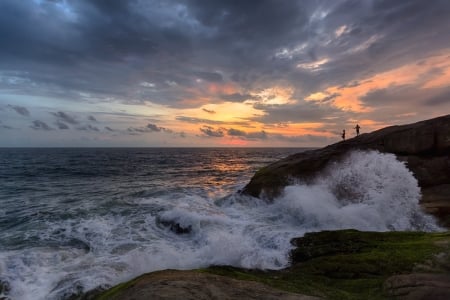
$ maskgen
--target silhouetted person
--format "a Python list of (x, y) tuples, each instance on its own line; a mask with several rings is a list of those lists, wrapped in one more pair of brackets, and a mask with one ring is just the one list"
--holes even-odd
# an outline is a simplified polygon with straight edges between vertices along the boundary
[(357, 124), (355, 128), (356, 130), (356, 135), (359, 136), (361, 126), (360, 128), (359, 124)]
[(345, 133), (346, 135), (345, 128), (342, 132), (342, 136), (341, 134), (343, 140), (345, 140)]

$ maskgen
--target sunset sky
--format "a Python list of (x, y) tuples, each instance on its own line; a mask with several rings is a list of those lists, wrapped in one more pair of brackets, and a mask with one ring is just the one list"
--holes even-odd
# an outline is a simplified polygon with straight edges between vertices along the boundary
[(0, 0), (0, 146), (63, 147), (188, 147), (206, 146), (289, 147), (322, 146), (339, 141), (341, 129), (346, 129), (348, 138), (354, 136), (354, 127), (359, 122), (363, 134), (389, 125), (409, 123), (450, 113), (450, 0), (421, 0), (301, 1), (287, 0), (267, 1), (169, 0), (165, 1), (129, 0)]

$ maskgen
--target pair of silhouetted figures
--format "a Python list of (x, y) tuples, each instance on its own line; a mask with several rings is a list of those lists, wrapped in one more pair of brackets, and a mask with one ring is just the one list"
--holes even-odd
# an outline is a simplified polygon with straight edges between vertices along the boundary
[[(356, 132), (356, 135), (359, 136), (361, 126), (360, 128), (359, 124), (357, 124), (355, 128)], [(346, 134), (345, 128), (342, 132), (342, 136), (341, 134), (343, 140), (345, 140)]]

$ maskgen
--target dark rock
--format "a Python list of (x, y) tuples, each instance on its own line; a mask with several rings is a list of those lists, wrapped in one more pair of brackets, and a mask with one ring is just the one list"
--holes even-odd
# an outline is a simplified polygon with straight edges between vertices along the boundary
[(399, 160), (404, 161), (409, 169), (413, 172), (423, 192), (421, 203), (426, 211), (437, 216), (443, 225), (450, 226), (450, 195), (449, 191), (450, 179), (450, 115), (440, 117), (407, 125), (388, 127), (322, 148), (295, 154), (265, 167), (258, 171), (244, 189), (242, 193), (270, 201), (282, 193), (284, 187), (296, 179), (306, 183), (310, 182), (331, 162), (339, 161), (348, 152), (352, 150), (374, 150), (395, 154)]
[(180, 223), (175, 220), (166, 220), (159, 217), (156, 220), (157, 223), (163, 226), (168, 228), (173, 232), (177, 234), (187, 234), (192, 232), (192, 227), (191, 225), (185, 226), (181, 225)]
[(409, 274), (395, 275), (390, 277), (384, 282), (383, 287), (384, 293), (390, 297), (397, 299), (412, 300), (426, 299), (443, 300), (450, 299), (450, 275), (446, 274), (412, 273), (414, 274)]
[(8, 295), (11, 289), (10, 284), (6, 281), (2, 279), (0, 279), (0, 300), (9, 300), (10, 298), (9, 299)]

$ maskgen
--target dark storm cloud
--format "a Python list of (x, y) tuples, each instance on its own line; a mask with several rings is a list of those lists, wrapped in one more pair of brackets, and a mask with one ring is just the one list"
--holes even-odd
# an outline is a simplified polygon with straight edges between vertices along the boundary
[(198, 129), (205, 135), (203, 136), (212, 137), (223, 137), (224, 135), (223, 129), (219, 128), (215, 129), (213, 127), (209, 126), (204, 126)]
[(39, 120), (34, 120), (36, 121), (33, 121), (31, 126), (29, 127), (36, 130), (40, 130), (49, 131), (54, 129), (49, 126), (49, 125), (44, 122)]
[(90, 115), (89, 115), (87, 119), (90, 121), (97, 122), (97, 120), (94, 116)]
[(70, 124), (75, 125), (79, 124), (79, 121), (76, 120), (75, 117), (72, 116), (64, 112), (60, 111), (56, 112), (52, 112), (50, 113), (54, 116), (61, 122), (69, 123)]
[[(416, 58), (450, 47), (450, 39), (445, 38), (450, 30), (450, 2), (446, 0), (425, 1), (421, 0), (401, 1), (380, 0), (356, 1), (227, 1), (223, 0), (161, 1), (98, 1), (78, 0), (62, 1), (2, 0), (0, 4), (0, 53), (1, 85), (24, 93), (51, 95), (79, 102), (80, 93), (88, 94), (87, 98), (140, 104), (149, 101), (175, 107), (193, 106), (184, 100), (192, 95), (190, 91), (200, 79), (208, 83), (234, 82), (245, 91), (280, 84), (288, 84), (296, 88), (299, 99), (330, 85), (358, 84), (356, 79), (399, 66)], [(231, 101), (240, 102), (250, 99), (247, 94), (237, 94), (211, 96), (211, 101)], [(155, 85), (151, 90), (139, 84), (143, 82), (151, 82)]]
[(30, 117), (30, 113), (27, 108), (21, 106), (15, 105), (8, 105), (8, 107), (9, 107), (14, 110), (14, 111), (20, 115), (28, 117), (29, 115)]

